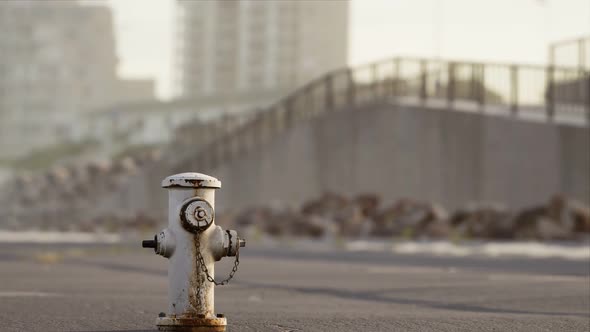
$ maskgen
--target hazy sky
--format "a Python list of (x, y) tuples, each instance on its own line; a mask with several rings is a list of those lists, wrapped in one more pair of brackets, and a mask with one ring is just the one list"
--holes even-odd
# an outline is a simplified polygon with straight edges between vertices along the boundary
[[(350, 0), (349, 61), (352, 65), (397, 55), (421, 56), (509, 62), (544, 63), (547, 58), (547, 44), (552, 41), (590, 35), (590, 0)], [(174, 12), (175, 0), (107, 0), (114, 12), (120, 61), (119, 74), (129, 77), (155, 77), (158, 81), (158, 96), (168, 98), (172, 92), (171, 79), (174, 27)]]

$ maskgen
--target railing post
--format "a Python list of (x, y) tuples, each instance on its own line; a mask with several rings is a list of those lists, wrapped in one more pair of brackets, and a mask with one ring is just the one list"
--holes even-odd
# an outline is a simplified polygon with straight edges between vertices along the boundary
[(325, 77), (324, 81), (325, 87), (325, 107), (327, 111), (332, 110), (334, 109), (333, 86), (333, 74), (329, 74)]
[(400, 60), (399, 58), (395, 58), (392, 63), (393, 65), (393, 71), (391, 87), (392, 96), (397, 96), (399, 92), (400, 70)]
[(452, 109), (454, 101), (455, 95), (455, 64), (449, 61), (448, 66), (448, 73), (447, 94), (447, 99), (448, 107)]
[(277, 129), (276, 118), (278, 110), (277, 104), (274, 104), (268, 108), (268, 122), (269, 132), (271, 136), (273, 136), (277, 133)]
[(285, 128), (289, 128), (292, 127), (294, 119), (293, 118), (293, 101), (292, 103), (293, 98), (291, 95), (289, 98), (284, 101), (285, 114), (284, 119)]
[(236, 131), (232, 130), (232, 133), (227, 136), (226, 148), (226, 152), (228, 155), (230, 160), (234, 160), (237, 156), (237, 152), (236, 152), (234, 143), (235, 137), (235, 132)]
[(285, 113), (286, 112), (284, 104), (285, 103), (277, 105), (277, 106), (274, 112), (274, 125), (277, 133), (285, 129)]
[(245, 146), (244, 131), (244, 125), (242, 124), (235, 134), (235, 144), (236, 154), (239, 155), (243, 154), (246, 150)]
[(210, 142), (212, 142), (219, 138), (219, 135), (221, 131), (221, 123), (220, 119), (216, 119), (213, 124), (212, 129), (213, 129), (211, 133), (210, 140)]
[(313, 86), (315, 82), (312, 82), (312, 84), (308, 84), (301, 92), (298, 98), (302, 98), (304, 106), (304, 108), (302, 112), (303, 118), (310, 117), (316, 110), (316, 102), (312, 93), (311, 93), (314, 86)]
[(478, 69), (477, 64), (473, 63), (471, 65), (471, 78), (470, 82), (469, 101), (476, 100), (477, 100), (477, 85), (476, 87), (477, 79), (477, 73)]
[(228, 147), (227, 143), (228, 139), (226, 138), (230, 137), (228, 135), (224, 135), (221, 140), (216, 143), (218, 145), (217, 149), (219, 150), (220, 158), (220, 164), (224, 164), (228, 161), (230, 156), (229, 155), (227, 147)]
[(255, 121), (254, 119), (255, 128), (254, 132), (256, 133), (255, 140), (255, 146), (260, 146), (263, 144), (264, 138), (264, 125), (262, 115), (263, 114), (259, 111), (257, 115)]
[(510, 68), (510, 77), (511, 84), (510, 82), (511, 94), (511, 107), (510, 107), (512, 115), (516, 115), (518, 111), (519, 100), (518, 99), (518, 67), (515, 65), (511, 65)]
[(231, 128), (231, 122), (230, 124), (231, 119), (231, 116), (226, 113), (227, 114), (224, 114), (222, 123), (223, 129), (223, 135), (225, 135), (230, 132)]
[(479, 67), (479, 81), (478, 94), (480, 107), (483, 113), (485, 102), (486, 102), (485, 97), (486, 92), (485, 79), (485, 65), (483, 64), (479, 64), (478, 69)]
[(266, 141), (267, 137), (265, 117), (265, 112), (263, 111), (259, 111), (259, 115), (258, 126), (258, 143), (257, 141), (258, 146), (259, 146), (263, 145)]
[(426, 60), (420, 60), (420, 99), (423, 104), (426, 102), (427, 94), (427, 64)]
[(554, 74), (554, 68), (551, 64), (547, 69), (547, 90), (546, 94), (547, 94), (546, 106), (547, 118), (552, 119), (554, 118), (555, 110), (555, 97)]
[(247, 152), (249, 147), (248, 134), (247, 135), (248, 128), (248, 124), (244, 124), (240, 130), (239, 139), (239, 150), (241, 154), (243, 154)]
[(377, 64), (373, 63), (371, 66), (371, 82), (370, 86), (372, 87), (372, 94), (375, 101), (379, 96), (379, 81), (377, 68)]
[(236, 127), (231, 136), (232, 137), (231, 142), (231, 153), (233, 157), (234, 158), (235, 158), (240, 155), (239, 148), (238, 149), (239, 135), (239, 129), (236, 125)]
[(272, 116), (272, 110), (266, 110), (265, 113), (265, 121), (266, 135), (266, 139), (268, 143), (274, 135), (273, 131), (274, 127), (274, 124)]
[(351, 106), (355, 104), (355, 84), (353, 74), (353, 69), (348, 69), (348, 70), (347, 74), (348, 80), (347, 86), (348, 84), (347, 94), (348, 104)]
[(585, 47), (584, 38), (580, 38), (580, 39), (578, 42), (578, 52), (579, 52), (578, 56), (579, 62), (578, 64), (580, 69), (584, 70), (586, 65), (585, 61), (586, 59), (586, 51), (587, 51)]
[(590, 73), (587, 77), (586, 94), (586, 109), (587, 123), (590, 127)]
[(201, 140), (198, 144), (202, 147), (201, 148), (207, 147), (206, 146), (210, 138), (209, 133), (210, 135), (211, 127), (210, 122), (208, 123), (202, 124), (199, 131), (202, 133), (201, 136)]
[(254, 119), (251, 119), (246, 131), (245, 140), (248, 144), (245, 144), (245, 151), (249, 151), (253, 149), (256, 145), (255, 128), (255, 126)]
[(229, 160), (233, 160), (236, 156), (233, 149), (233, 133), (227, 135), (223, 143), (225, 145), (224, 149), (224, 153), (228, 161)]

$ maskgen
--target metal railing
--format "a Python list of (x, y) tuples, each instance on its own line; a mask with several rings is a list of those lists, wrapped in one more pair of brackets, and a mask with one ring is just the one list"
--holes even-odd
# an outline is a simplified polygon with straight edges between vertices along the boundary
[(479, 112), (521, 116), (525, 113), (552, 121), (558, 117), (567, 117), (590, 124), (590, 72), (578, 68), (546, 67), (542, 66), (449, 61), (407, 58), (395, 58), (354, 68), (349, 68), (333, 71), (312, 81), (266, 109), (243, 116), (225, 117), (194, 129), (199, 135), (193, 139), (200, 143), (195, 147), (193, 142), (190, 153), (183, 157), (178, 169), (211, 169), (252, 149), (270, 142), (272, 138), (299, 123), (326, 113), (353, 108), (361, 109), (361, 105), (387, 101), (404, 105), (437, 108), (471, 110)]

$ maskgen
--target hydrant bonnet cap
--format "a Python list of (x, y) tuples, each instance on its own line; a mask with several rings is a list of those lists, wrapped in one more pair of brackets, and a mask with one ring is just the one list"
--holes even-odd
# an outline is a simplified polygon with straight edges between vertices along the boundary
[(182, 173), (169, 176), (165, 178), (162, 182), (162, 188), (176, 187), (199, 188), (221, 188), (221, 182), (217, 179), (213, 177), (203, 174), (190, 172), (191, 173)]

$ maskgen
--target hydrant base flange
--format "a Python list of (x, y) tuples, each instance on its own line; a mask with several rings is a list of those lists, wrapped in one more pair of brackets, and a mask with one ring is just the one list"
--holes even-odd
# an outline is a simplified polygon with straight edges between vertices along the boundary
[(226, 317), (205, 318), (176, 316), (178, 317), (161, 317), (157, 318), (156, 323), (159, 331), (166, 331), (201, 332), (226, 331), (227, 321)]

